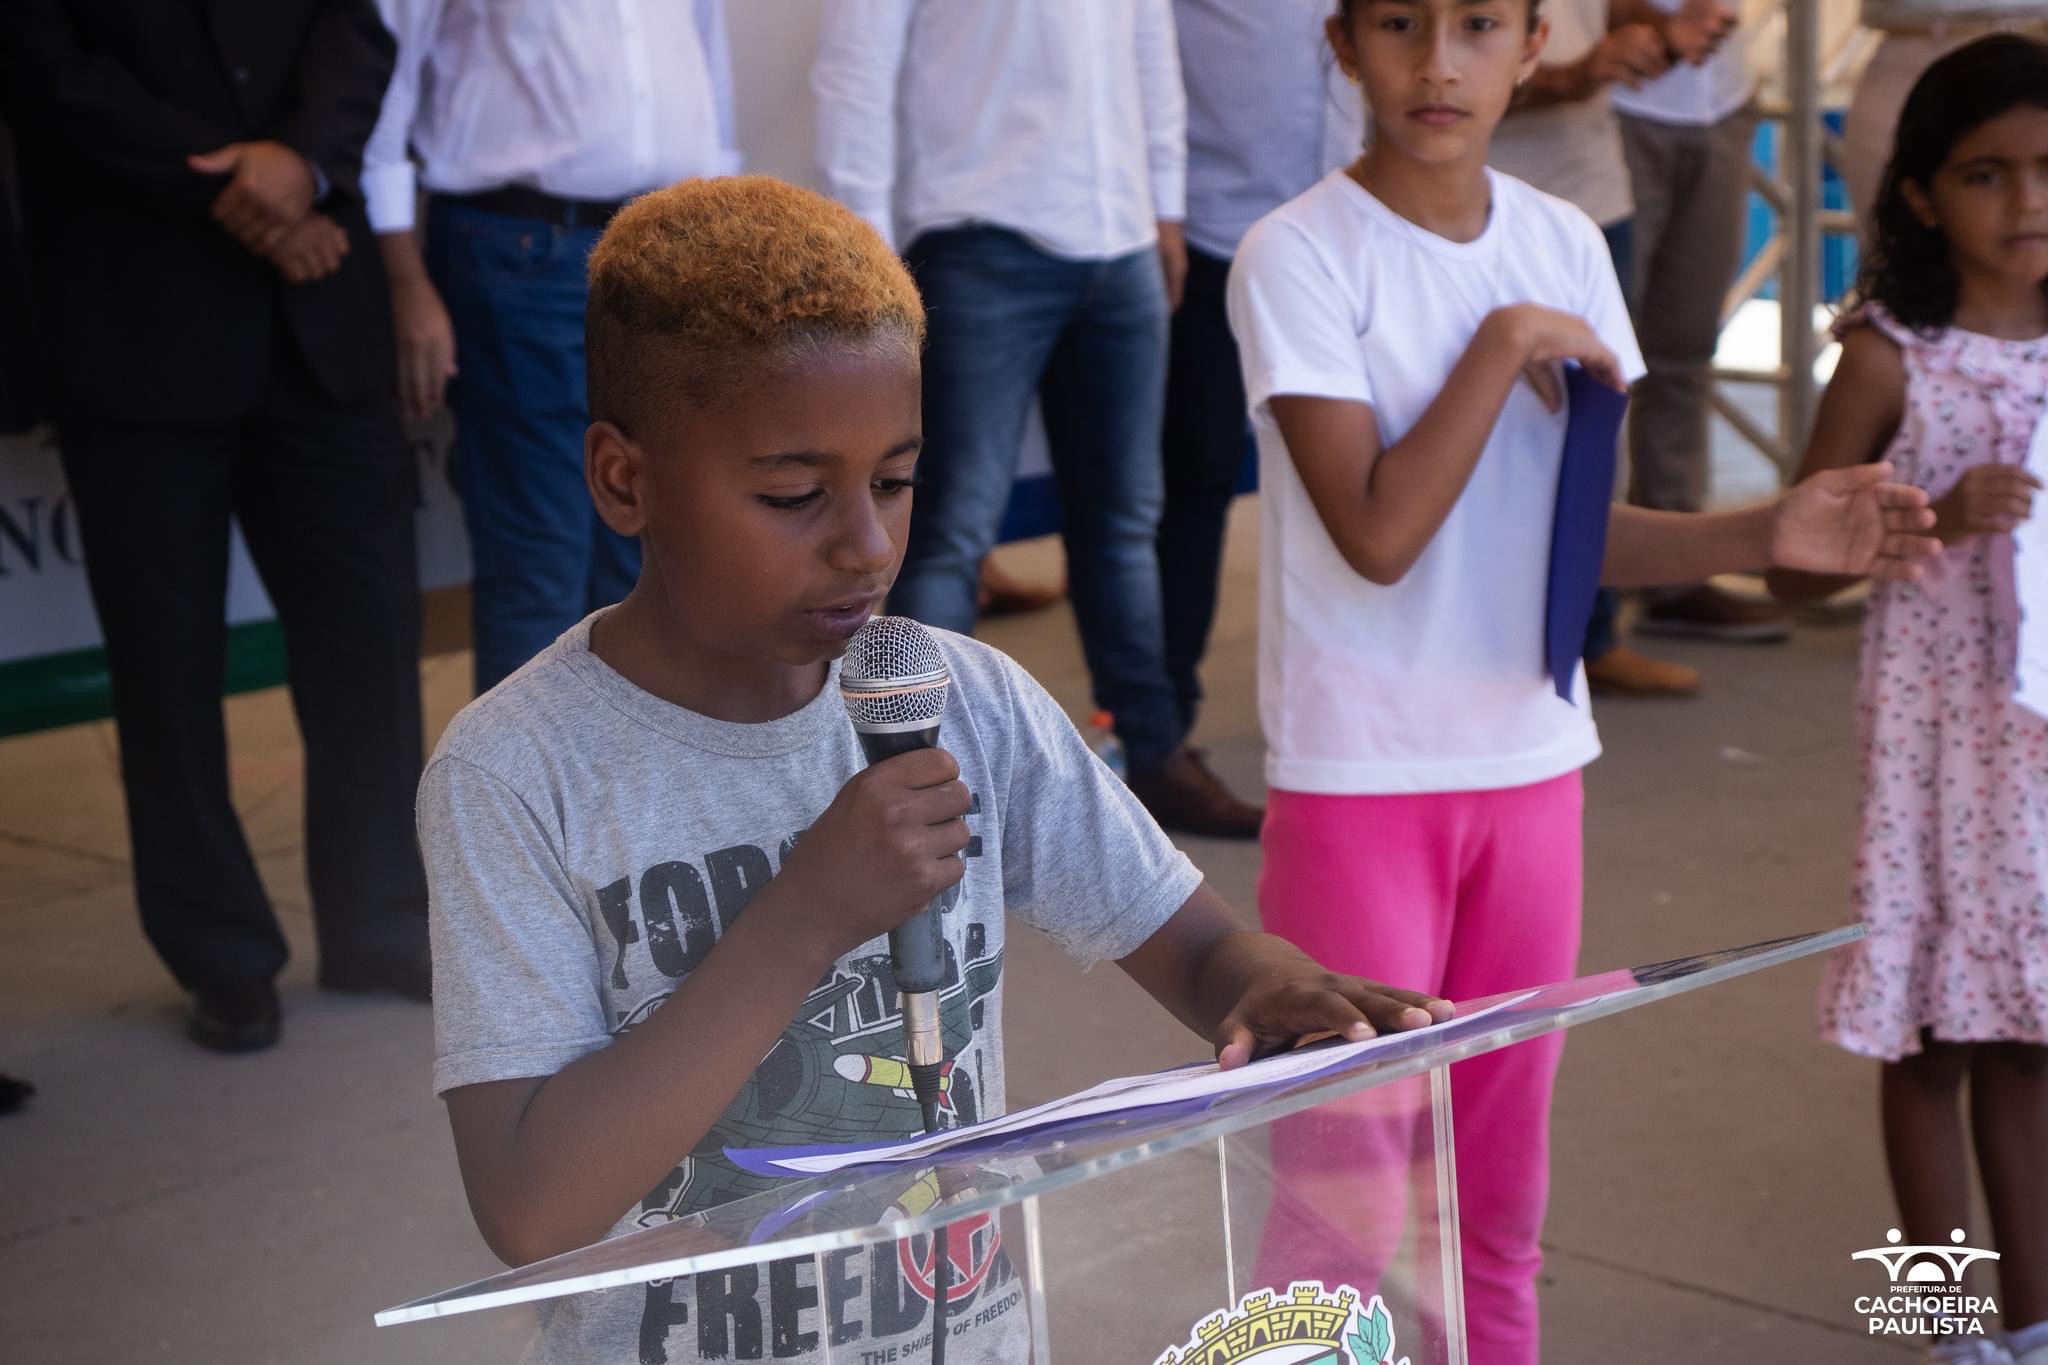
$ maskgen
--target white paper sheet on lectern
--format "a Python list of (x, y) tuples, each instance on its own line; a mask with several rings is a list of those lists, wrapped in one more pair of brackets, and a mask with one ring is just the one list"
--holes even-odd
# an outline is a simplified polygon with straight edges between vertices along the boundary
[[(2019, 612), (2014, 700), (2040, 715), (2048, 716), (2048, 504), (2048, 493), (2038, 494), (2034, 515), (2013, 530), (2015, 583)], [(2024, 467), (2048, 484), (2048, 419), (2036, 426)]]

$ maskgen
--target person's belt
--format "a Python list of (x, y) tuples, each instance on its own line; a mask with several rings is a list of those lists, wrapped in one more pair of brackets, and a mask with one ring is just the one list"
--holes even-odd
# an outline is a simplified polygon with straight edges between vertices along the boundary
[(505, 215), (544, 222), (557, 227), (604, 227), (627, 201), (596, 201), (564, 198), (523, 186), (510, 186), (493, 190), (464, 194), (444, 194), (439, 197), (465, 206)]

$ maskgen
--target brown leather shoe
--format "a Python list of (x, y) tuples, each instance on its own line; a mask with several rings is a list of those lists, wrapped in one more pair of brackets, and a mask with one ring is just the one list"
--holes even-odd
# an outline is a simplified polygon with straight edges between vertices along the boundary
[(1064, 600), (1068, 592), (1064, 574), (1049, 584), (1031, 583), (1013, 576), (992, 557), (983, 559), (980, 571), (977, 606), (979, 614), (988, 617), (1026, 614), (1046, 609)]
[(1232, 839), (1257, 839), (1265, 809), (1237, 799), (1207, 765), (1202, 751), (1184, 745), (1176, 749), (1156, 772), (1132, 775), (1129, 788), (1164, 829), (1205, 837)]
[(1705, 583), (1677, 595), (1646, 606), (1633, 629), (1642, 635), (1702, 638), (1735, 642), (1769, 643), (1782, 642), (1790, 637), (1790, 618), (1785, 611), (1767, 604), (1749, 601)]
[(1585, 665), (1590, 690), (1597, 695), (1617, 695), (1647, 697), (1690, 696), (1699, 690), (1701, 678), (1697, 670), (1681, 664), (1650, 658), (1624, 645), (1617, 645), (1598, 659), (1587, 661)]

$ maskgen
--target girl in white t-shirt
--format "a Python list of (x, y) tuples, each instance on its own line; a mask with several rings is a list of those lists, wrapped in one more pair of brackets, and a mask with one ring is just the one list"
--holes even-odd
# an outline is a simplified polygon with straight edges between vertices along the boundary
[[(1365, 155), (1260, 222), (1245, 240), (1231, 283), (1231, 310), (1261, 452), (1260, 704), (1270, 755), (1260, 903), (1264, 924), (1332, 965), (1467, 999), (1571, 976), (1580, 935), (1582, 767), (1599, 753), (1581, 672), (1561, 696), (1543, 666), (1548, 558), (1565, 423), (1559, 365), (1571, 361), (1618, 388), (1644, 371), (1600, 230), (1579, 210), (1486, 167), (1489, 138), (1546, 37), (1532, 0), (1342, 0), (1328, 33), (1344, 72), (1363, 83), (1375, 133)], [(1533, 1365), (1537, 1357), (1535, 1282), (1547, 1185), (1547, 1109), (1562, 1040), (1557, 1035), (1465, 1063), (1455, 1081), (1467, 1314), (1474, 1365)], [(1822, 474), (1770, 507), (1695, 516), (1613, 507), (1603, 577), (1613, 586), (1695, 582), (1728, 569), (1824, 564), (1907, 578), (1933, 549), (1923, 494), (1886, 483), (1886, 465)], [(1289, 1149), (1283, 1133), (1274, 1152), (1282, 1177), (1327, 1189), (1328, 1163)], [(1281, 1283), (1289, 1229), (1270, 1224), (1265, 1283)], [(1356, 1229), (1371, 1215), (1321, 1206), (1313, 1216)], [(1363, 1174), (1353, 1185), (1362, 1202), (1376, 1194)]]

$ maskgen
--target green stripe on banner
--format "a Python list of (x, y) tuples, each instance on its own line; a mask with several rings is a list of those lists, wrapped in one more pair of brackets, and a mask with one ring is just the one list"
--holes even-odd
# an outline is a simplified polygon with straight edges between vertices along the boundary
[[(110, 685), (104, 650), (95, 648), (0, 664), (0, 737), (102, 719), (111, 715)], [(235, 694), (276, 686), (285, 682), (285, 655), (281, 632), (274, 619), (228, 627), (225, 692)]]

